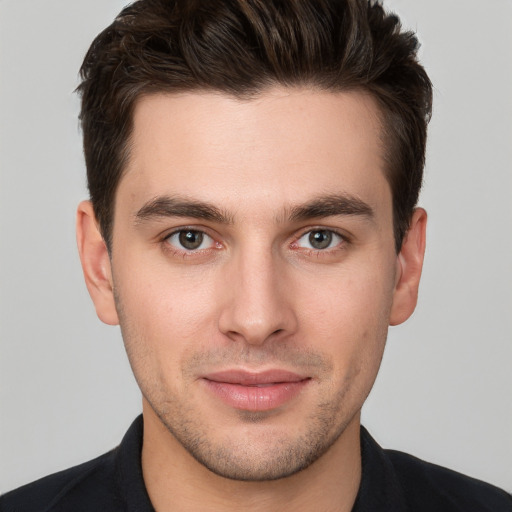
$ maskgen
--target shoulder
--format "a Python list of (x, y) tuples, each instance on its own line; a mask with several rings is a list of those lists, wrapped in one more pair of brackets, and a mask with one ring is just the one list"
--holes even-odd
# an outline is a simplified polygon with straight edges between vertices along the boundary
[(440, 466), (426, 462), (410, 455), (395, 450), (385, 450), (386, 455), (391, 462), (409, 508), (416, 511), (431, 510), (438, 512), (512, 512), (512, 495), (494, 486)]
[(140, 512), (153, 510), (144, 485), (141, 463), (141, 454), (143, 434), (143, 423), (142, 416), (138, 416), (126, 433), (119, 447), (93, 460), (46, 477), (12, 491), (0, 497), (0, 512), (84, 512), (95, 511), (122, 512), (128, 510)]
[[(100, 509), (106, 505), (111, 507), (116, 500), (114, 487), (115, 473), (115, 449), (97, 458), (66, 470), (45, 477), (14, 490), (0, 497), (0, 511), (5, 512), (45, 512), (65, 510), (70, 510), (74, 511)], [(108, 508), (108, 510), (115, 510), (115, 508)], [(96, 492), (90, 492), (92, 488)]]

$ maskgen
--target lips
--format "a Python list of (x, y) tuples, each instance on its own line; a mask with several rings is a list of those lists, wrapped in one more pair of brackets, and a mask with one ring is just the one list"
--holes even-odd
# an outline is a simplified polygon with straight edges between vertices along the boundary
[(212, 373), (203, 377), (203, 381), (211, 393), (227, 405), (236, 409), (251, 411), (267, 411), (281, 407), (292, 400), (307, 386), (311, 379), (289, 371), (279, 369), (255, 373), (242, 370), (231, 370)]

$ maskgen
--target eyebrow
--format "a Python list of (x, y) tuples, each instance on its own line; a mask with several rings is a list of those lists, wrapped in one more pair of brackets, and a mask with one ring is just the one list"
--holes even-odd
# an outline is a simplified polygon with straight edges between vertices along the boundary
[[(193, 200), (183, 197), (159, 196), (147, 202), (136, 212), (135, 217), (137, 223), (168, 217), (185, 217), (204, 220), (221, 224), (233, 224), (234, 220), (232, 215), (207, 202)], [(358, 216), (371, 220), (374, 216), (374, 211), (367, 203), (356, 197), (346, 194), (335, 194), (316, 198), (304, 204), (294, 206), (286, 209), (282, 220), (278, 217), (277, 222), (289, 221), (294, 222), (334, 216)]]
[(369, 220), (373, 219), (374, 215), (374, 211), (372, 207), (360, 199), (348, 194), (334, 194), (332, 195), (322, 196), (312, 200), (303, 205), (299, 205), (291, 208), (288, 212), (288, 216), (291, 221), (300, 221), (335, 216), (356, 216), (365, 218)]
[(161, 218), (172, 217), (187, 217), (205, 220), (222, 224), (233, 224), (233, 219), (231, 215), (206, 202), (192, 200), (181, 197), (161, 196), (153, 199), (144, 204), (136, 213), (135, 216), (137, 223)]

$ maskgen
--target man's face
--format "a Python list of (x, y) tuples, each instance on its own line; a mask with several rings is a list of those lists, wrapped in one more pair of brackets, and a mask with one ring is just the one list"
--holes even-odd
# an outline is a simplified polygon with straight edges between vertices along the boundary
[(280, 478), (308, 466), (336, 443), (348, 425), (358, 421), (358, 413), (376, 377), (391, 317), (401, 267), (394, 249), (391, 192), (384, 175), (377, 106), (371, 98), (360, 93), (335, 93), (276, 88), (246, 102), (214, 93), (158, 94), (142, 98), (136, 105), (130, 159), (116, 196), (111, 265), (116, 308), (129, 359), (145, 400), (145, 417), (159, 418), (176, 442), (212, 471), (231, 478), (254, 480)]

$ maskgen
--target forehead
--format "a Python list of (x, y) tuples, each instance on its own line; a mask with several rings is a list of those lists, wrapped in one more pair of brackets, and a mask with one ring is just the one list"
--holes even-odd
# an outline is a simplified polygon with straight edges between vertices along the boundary
[(143, 97), (136, 103), (128, 164), (118, 189), (118, 201), (129, 196), (134, 207), (162, 194), (186, 196), (243, 209), (253, 203), (262, 209), (307, 202), (310, 197), (343, 192), (376, 203), (390, 201), (390, 192), (383, 170), (379, 110), (373, 98), (361, 92), (334, 93), (310, 90), (275, 88), (249, 100), (242, 100), (222, 94), (209, 92), (177, 94), (156, 94)]

